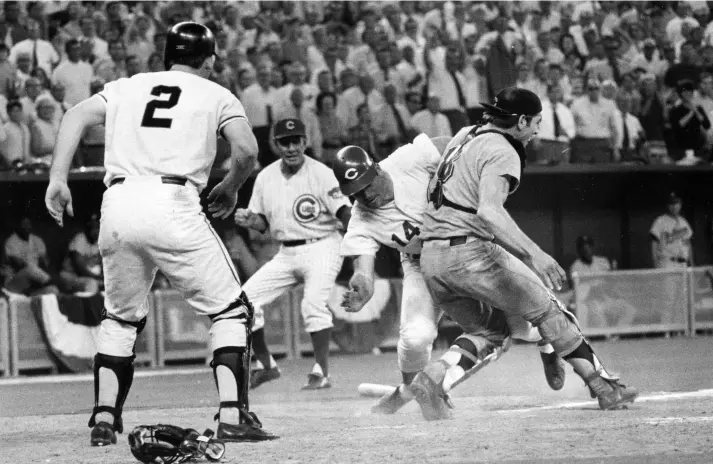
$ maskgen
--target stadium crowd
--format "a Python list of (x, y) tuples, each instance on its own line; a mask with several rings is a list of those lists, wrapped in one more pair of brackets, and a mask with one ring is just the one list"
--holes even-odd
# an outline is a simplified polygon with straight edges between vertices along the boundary
[[(421, 131), (431, 136), (455, 134), (461, 127), (479, 122), (483, 103), (491, 100), (498, 90), (514, 84), (534, 91), (544, 102), (540, 134), (528, 147), (532, 161), (543, 164), (584, 163), (704, 164), (713, 161), (713, 23), (707, 2), (611, 2), (437, 2), (433, 1), (359, 2), (232, 1), (228, 2), (5, 2), (2, 8), (0, 52), (0, 170), (20, 170), (49, 163), (61, 117), (68, 108), (102, 89), (106, 82), (144, 72), (162, 72), (165, 30), (181, 20), (204, 22), (215, 34), (218, 56), (211, 79), (235, 93), (244, 106), (260, 147), (258, 170), (277, 159), (271, 135), (272, 122), (296, 116), (306, 124), (309, 155), (329, 165), (337, 150), (347, 144), (362, 146), (378, 161)], [(93, 258), (82, 258), (97, 246), (90, 241), (95, 219), (88, 219), (83, 237), (73, 240), (62, 267), (65, 276), (57, 281), (43, 271), (42, 246), (31, 247), (36, 264), (26, 273), (47, 283), (58, 282), (67, 290), (98, 291), (101, 272)], [(76, 167), (102, 165), (104, 134), (102, 126), (86, 131), (75, 160)], [(246, 276), (267, 260), (254, 249), (255, 243), (270, 247), (268, 238), (251, 237), (252, 260), (245, 256), (246, 244), (239, 234), (230, 234), (228, 241), (236, 242), (234, 256)], [(6, 258), (20, 235), (16, 231), (5, 243), (5, 277), (17, 275), (20, 264)], [(20, 219), (16, 229), (27, 237), (31, 225)], [(219, 165), (225, 166), (228, 147), (219, 145)]]

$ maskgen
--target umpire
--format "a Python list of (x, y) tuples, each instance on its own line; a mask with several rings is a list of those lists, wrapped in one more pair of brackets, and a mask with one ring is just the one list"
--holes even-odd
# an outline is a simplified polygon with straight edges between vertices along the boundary
[[(604, 369), (580, 330), (576, 320), (555, 297), (551, 290), (559, 290), (566, 274), (555, 260), (537, 246), (518, 226), (503, 206), (507, 198), (518, 187), (525, 164), (525, 145), (538, 133), (542, 108), (540, 100), (533, 92), (511, 86), (498, 93), (493, 104), (485, 103), (484, 126), (465, 127), (451, 141), (429, 186), (429, 204), (424, 215), (421, 237), (424, 241), (421, 259), (422, 270), (436, 305), (457, 321), (458, 314), (472, 310), (481, 300), (510, 314), (520, 316), (537, 327), (545, 343), (550, 343), (559, 357), (567, 361), (590, 388), (593, 397), (597, 397), (601, 409), (618, 409), (638, 396), (637, 390), (623, 385)], [(436, 392), (444, 379), (431, 379), (433, 388)], [(438, 395), (430, 395), (434, 402), (442, 401)]]

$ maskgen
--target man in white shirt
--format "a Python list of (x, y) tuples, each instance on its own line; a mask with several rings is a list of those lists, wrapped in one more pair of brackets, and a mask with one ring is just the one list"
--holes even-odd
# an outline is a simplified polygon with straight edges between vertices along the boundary
[(277, 102), (275, 99), (277, 91), (270, 83), (272, 68), (270, 62), (263, 62), (258, 65), (256, 72), (256, 78), (257, 82), (245, 88), (241, 96), (241, 100), (247, 116), (253, 128), (253, 133), (257, 139), (259, 148), (258, 161), (261, 166), (266, 166), (277, 159), (270, 146), (270, 129), (274, 121), (274, 110)]
[(572, 162), (609, 162), (619, 160), (620, 154), (616, 144), (617, 137), (616, 118), (615, 114), (617, 110), (613, 101), (603, 98), (600, 93), (601, 85), (597, 80), (589, 80), (587, 88), (587, 94), (575, 100), (571, 107), (576, 127), (576, 136), (572, 143)]
[(79, 41), (74, 38), (66, 42), (65, 49), (67, 53), (68, 59), (58, 66), (54, 71), (52, 75), (52, 84), (60, 83), (63, 84), (66, 90), (65, 101), (72, 106), (90, 97), (90, 84), (93, 77), (93, 70), (91, 65), (85, 62), (79, 60), (79, 56), (81, 48)]
[(427, 108), (416, 113), (411, 120), (411, 125), (417, 132), (424, 133), (431, 138), (442, 136), (453, 136), (450, 124), (447, 117), (440, 112), (440, 99), (436, 94), (430, 94), (427, 104)]
[(41, 39), (41, 35), (40, 24), (36, 21), (31, 19), (27, 21), (28, 39), (16, 43), (10, 50), (9, 61), (16, 64), (19, 55), (24, 54), (28, 54), (33, 62), (33, 68), (36, 66), (42, 68), (47, 75), (50, 76), (54, 68), (60, 62), (60, 57), (50, 42)]
[(563, 93), (560, 85), (554, 84), (548, 87), (547, 98), (541, 101), (542, 105), (542, 118), (538, 135), (533, 141), (532, 148), (536, 153), (537, 162), (562, 161), (566, 158), (564, 150), (569, 147), (569, 143), (576, 133), (574, 118), (571, 111), (563, 102)]
[(94, 19), (90, 17), (82, 17), (79, 22), (82, 32), (82, 39), (90, 44), (93, 56), (97, 59), (100, 58), (109, 57), (108, 44), (106, 41), (101, 38), (96, 36), (96, 30)]
[(619, 150), (623, 160), (629, 160), (637, 157), (638, 151), (645, 137), (645, 133), (641, 124), (637, 117), (631, 113), (633, 102), (631, 96), (625, 93), (621, 93), (616, 97), (616, 102), (618, 109), (616, 116), (617, 135), (616, 146)]
[(666, 61), (661, 59), (657, 49), (655, 40), (651, 38), (646, 38), (643, 43), (643, 51), (637, 55), (631, 63), (631, 67), (635, 69), (639, 67), (645, 69), (649, 73), (656, 75), (663, 74), (668, 66)]
[(346, 90), (339, 96), (336, 109), (337, 115), (344, 127), (349, 128), (356, 126), (359, 122), (357, 115), (357, 109), (361, 104), (366, 102), (372, 115), (378, 115), (380, 107), (384, 105), (384, 97), (374, 87), (374, 79), (370, 76), (365, 74), (358, 77), (358, 86), (352, 87)]

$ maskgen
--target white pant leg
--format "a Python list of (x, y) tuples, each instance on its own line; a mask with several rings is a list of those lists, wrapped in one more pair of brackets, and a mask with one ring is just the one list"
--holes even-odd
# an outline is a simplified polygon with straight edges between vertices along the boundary
[(293, 257), (300, 262), (300, 271), (304, 279), (304, 294), (301, 306), (301, 310), (306, 332), (312, 333), (333, 327), (333, 316), (327, 305), (328, 299), (335, 284), (335, 280), (343, 264), (343, 258), (340, 254), (341, 236), (336, 233), (322, 240), (295, 248)]
[(253, 305), (255, 310), (253, 325), (253, 330), (259, 330), (264, 328), (265, 322), (264, 311), (263, 307), (276, 299), (291, 287), (297, 284), (295, 264), (296, 262), (293, 257), (285, 253), (285, 247), (282, 247), (280, 251), (269, 261), (258, 270), (243, 286), (243, 288), (248, 298)]
[(437, 324), (440, 314), (434, 308), (432, 299), (420, 269), (419, 261), (402, 255), (401, 261), (404, 275), (402, 282), (403, 286), (401, 306), (399, 339), (397, 347), (399, 368), (403, 372), (410, 373), (419, 371), (425, 367), (430, 358), (433, 343), (438, 335)]

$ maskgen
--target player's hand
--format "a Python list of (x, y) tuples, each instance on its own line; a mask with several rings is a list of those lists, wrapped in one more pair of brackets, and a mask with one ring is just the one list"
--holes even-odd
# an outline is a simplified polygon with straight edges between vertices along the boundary
[(237, 203), (237, 190), (231, 185), (224, 180), (217, 184), (211, 191), (208, 196), (209, 203), (208, 208), (213, 217), (221, 219), (227, 218), (233, 211)]
[(562, 289), (563, 284), (566, 280), (566, 274), (563, 268), (559, 265), (555, 259), (540, 250), (534, 254), (530, 261), (529, 265), (542, 281), (550, 290), (559, 291)]
[(373, 294), (373, 281), (362, 274), (355, 274), (352, 278), (349, 283), (350, 290), (343, 295), (342, 307), (348, 312), (359, 312), (363, 307), (371, 298)]
[(59, 226), (63, 228), (63, 221), (65, 210), (70, 217), (74, 217), (72, 198), (70, 190), (66, 182), (63, 182), (51, 179), (49, 185), (46, 191), (45, 200), (46, 207), (49, 213)]
[(248, 209), (239, 208), (241, 209), (236, 210), (234, 218), (235, 224), (238, 226), (250, 229), (258, 229), (260, 219), (259, 215)]

